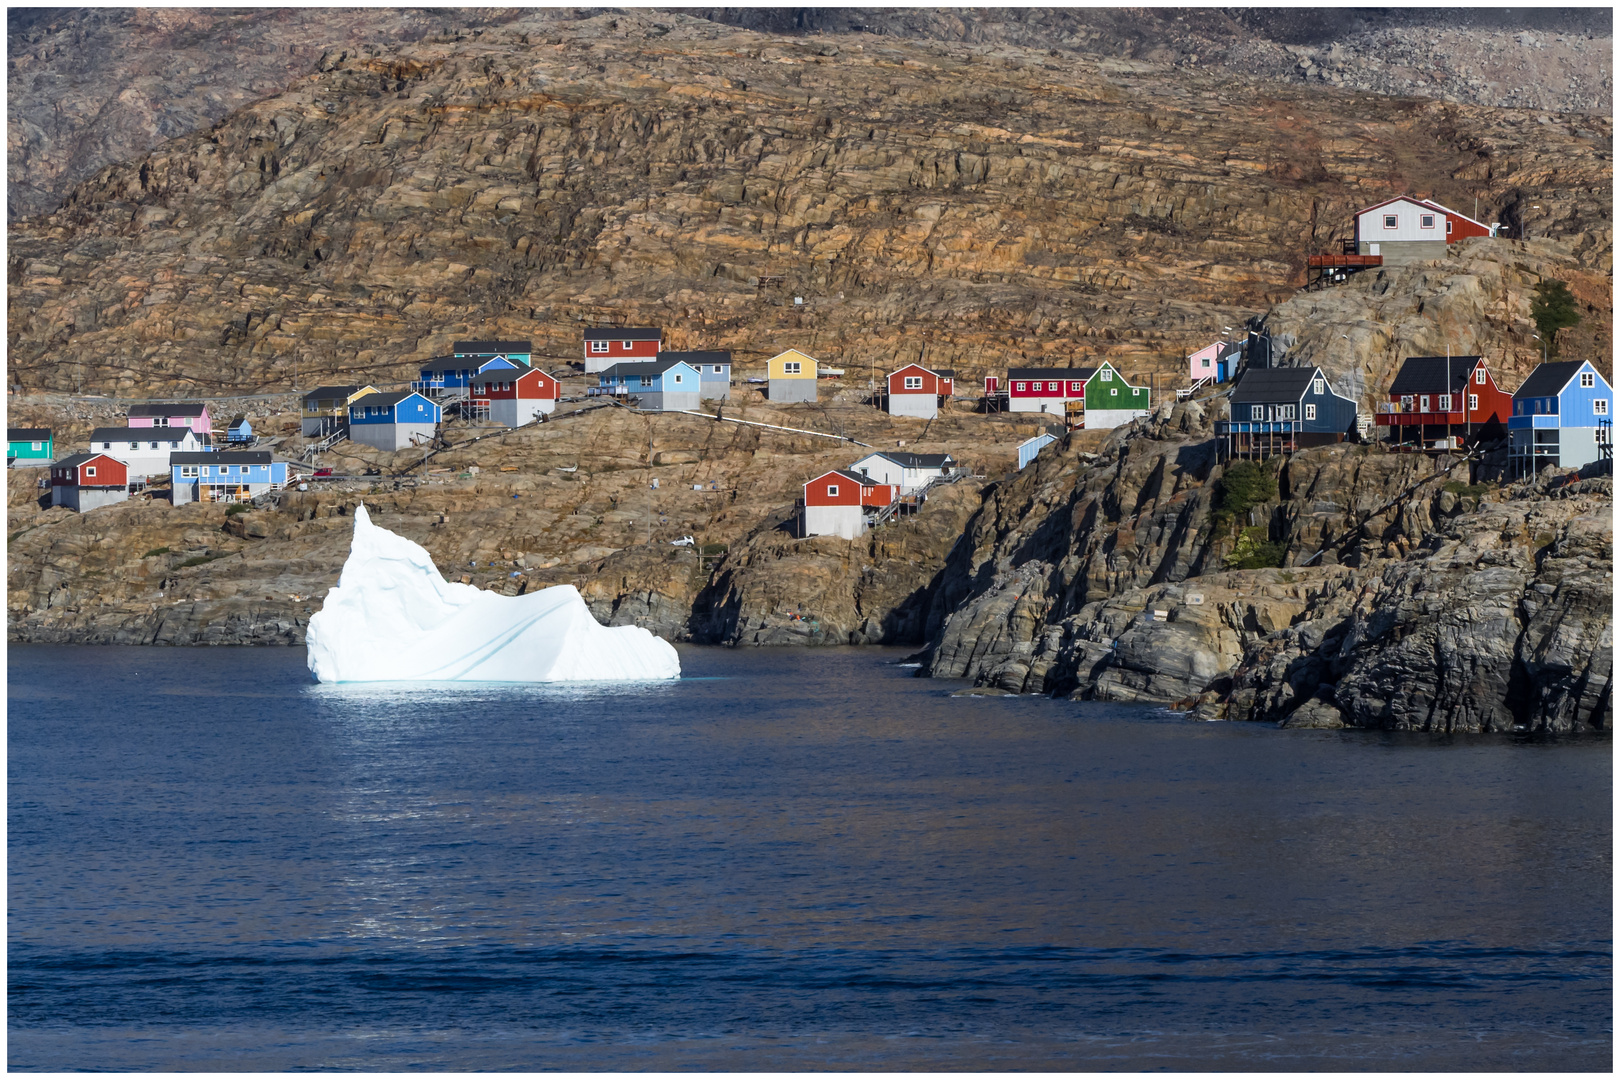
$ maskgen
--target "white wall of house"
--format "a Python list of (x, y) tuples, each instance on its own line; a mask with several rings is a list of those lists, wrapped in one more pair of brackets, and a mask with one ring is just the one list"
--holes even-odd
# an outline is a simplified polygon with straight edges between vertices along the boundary
[(938, 394), (904, 393), (891, 393), (888, 398), (888, 414), (928, 419), (935, 418), (938, 414)]
[(350, 437), (352, 441), (390, 451), (402, 449), (413, 445), (413, 435), (425, 442), (433, 438), (435, 426), (431, 424), (398, 424), (356, 423), (350, 425)]
[(1062, 418), (1065, 414), (1065, 399), (1061, 397), (1040, 398), (1024, 397), (1010, 397), (1009, 402), (1009, 412), (1044, 413)]
[(1088, 409), (1085, 414), (1085, 425), (1086, 429), (1101, 428), (1112, 428), (1149, 415), (1149, 410), (1143, 409)]
[(865, 532), (865, 518), (863, 508), (856, 506), (805, 506), (803, 518), (803, 536), (832, 535), (847, 539), (857, 538)]
[(536, 416), (553, 412), (557, 402), (553, 399), (497, 398), (490, 401), (490, 419), (505, 426), (516, 427), (531, 422)]
[(84, 488), (66, 485), (57, 485), (52, 487), (53, 505), (63, 506), (82, 513), (90, 510), (128, 500), (127, 486), (112, 488)]

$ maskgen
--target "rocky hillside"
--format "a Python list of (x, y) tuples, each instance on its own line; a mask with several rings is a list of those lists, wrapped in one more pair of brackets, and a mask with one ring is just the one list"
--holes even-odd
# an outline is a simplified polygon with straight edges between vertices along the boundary
[(26, 390), (86, 387), (125, 395), (164, 392), (251, 393), (334, 379), (402, 380), (415, 362), (470, 334), (531, 338), (548, 357), (577, 357), (580, 323), (618, 320), (667, 326), (672, 345), (732, 348), (746, 363), (791, 344), (858, 371), (920, 356), (975, 377), (1009, 363), (1113, 361), (1134, 374), (1175, 373), (1185, 352), (1288, 295), (1303, 278), (1303, 256), (1343, 234), (1351, 208), (1400, 191), (1420, 191), (1509, 223), (1527, 217), (1540, 237), (1573, 245), (1609, 220), (1609, 122), (1265, 82), (1135, 61), (1099, 60), (1020, 47), (754, 33), (686, 17), (637, 12), (569, 22), (518, 20), (467, 38), (328, 52), (316, 74), (144, 157), (108, 167), (74, 190), (59, 212), (11, 227), (9, 372)]
[(1007, 691), (1066, 694), (1115, 700), (1182, 701), (1209, 718), (1277, 720), (1285, 725), (1467, 731), (1608, 729), (1612, 724), (1612, 482), (1607, 475), (1566, 485), (1563, 477), (1502, 488), (1469, 485), (1467, 461), (1344, 445), (1302, 452), (1281, 466), (1275, 496), (1222, 512), (1228, 473), (1215, 460), (1201, 407), (1194, 401), (1131, 438), (1111, 439), (1102, 454), (1055, 453), (995, 490), (972, 520), (935, 590), (927, 672)]

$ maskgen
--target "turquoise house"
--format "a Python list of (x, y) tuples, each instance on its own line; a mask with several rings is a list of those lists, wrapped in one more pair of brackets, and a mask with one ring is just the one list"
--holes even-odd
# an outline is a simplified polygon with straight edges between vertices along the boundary
[(49, 465), (53, 458), (52, 430), (48, 428), (8, 428), (8, 466), (13, 467), (24, 467)]

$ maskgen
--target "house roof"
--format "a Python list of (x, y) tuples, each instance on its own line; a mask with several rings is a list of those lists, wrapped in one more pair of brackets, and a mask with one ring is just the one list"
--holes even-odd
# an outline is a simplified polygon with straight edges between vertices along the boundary
[(1087, 381), (1098, 369), (1094, 367), (1080, 368), (1047, 369), (1041, 368), (1008, 368), (1008, 380), (1074, 380)]
[(358, 385), (336, 386), (322, 386), (305, 393), (302, 398), (306, 403), (312, 400), (323, 399), (344, 398), (364, 388), (363, 383)]
[[(1410, 357), (1405, 360), (1387, 392), (1393, 396), (1428, 393), (1448, 393), (1460, 390), (1481, 358), (1477, 356), (1455, 356), (1448, 358), (1442, 357)], [(1448, 386), (1448, 361), (1450, 374)]]
[(244, 423), (247, 419), (245, 414), (239, 414), (234, 416), (229, 423), (228, 427), (234, 428)]
[(532, 352), (532, 343), (526, 340), (520, 341), (505, 341), (489, 340), (487, 341), (458, 341), (452, 343), (452, 352), (457, 353), (492, 355), (510, 352), (527, 353)]
[(603, 377), (622, 377), (653, 375), (662, 374), (674, 366), (687, 362), (681, 359), (669, 359), (669, 354), (662, 354), (658, 360), (615, 364), (598, 373)]
[(1235, 403), (1297, 402), (1304, 394), (1312, 378), (1318, 374), (1317, 367), (1304, 368), (1250, 369), (1245, 372), (1232, 392), (1230, 400)]
[[(419, 365), (419, 370), (423, 372), (452, 371), (459, 371), (463, 370), (476, 371), (481, 365), (479, 361), (489, 359), (478, 354), (468, 356), (458, 356), (437, 357)], [(523, 366), (521, 361), (511, 361), (518, 368)]]
[(350, 404), (350, 408), (383, 407), (392, 406), (411, 396), (418, 396), (415, 391), (407, 390), (373, 393), (360, 398)]
[(272, 463), (271, 451), (223, 451), (221, 452), (175, 452), (170, 455), (170, 465), (232, 464), (241, 465), (266, 465)]
[(90, 438), (91, 442), (123, 442), (158, 441), (179, 442), (189, 438), (197, 439), (197, 433), (188, 427), (154, 428), (109, 427), (93, 429)]
[(661, 328), (643, 327), (598, 327), (585, 329), (584, 340), (661, 340), (662, 335)]
[(8, 428), (8, 441), (46, 441), (52, 438), (52, 430), (48, 428)]
[(829, 476), (837, 476), (863, 486), (872, 486), (873, 482), (870, 478), (862, 476), (845, 469), (833, 469), (818, 475), (805, 482), (805, 487)]
[(1468, 221), (1482, 228), (1490, 228), (1485, 224), (1436, 202), (1407, 195), (1401, 195), (1356, 211), (1356, 218), (1396, 202), (1405, 202), (1440, 212), (1452, 217)]
[(682, 361), (695, 366), (699, 364), (732, 364), (732, 357), (730, 351), (659, 351), (658, 360), (671, 360)]
[(159, 402), (134, 405), (129, 409), (127, 415), (134, 418), (161, 417), (200, 417), (207, 408), (206, 402), (175, 401), (177, 402)]
[(891, 376), (914, 367), (939, 377), (944, 378), (955, 379), (955, 370), (942, 368), (938, 369), (930, 368), (920, 362), (910, 362), (891, 372)]
[(955, 459), (948, 454), (929, 455), (895, 451), (878, 451), (867, 456), (880, 456), (905, 468), (939, 468), (955, 464)]
[[(97, 458), (111, 456), (100, 452), (81, 452), (59, 460), (53, 463), (53, 468), (75, 468)], [(116, 457), (110, 459), (117, 461)]]
[(1562, 361), (1545, 363), (1538, 365), (1513, 396), (1515, 399), (1536, 397), (1547, 397), (1557, 395), (1583, 365), (1583, 361)]
[(1050, 430), (1046, 430), (1025, 440), (1018, 444), (1019, 448), (1025, 447), (1033, 443), (1045, 440), (1042, 445), (1057, 441), (1060, 437), (1054, 434)]

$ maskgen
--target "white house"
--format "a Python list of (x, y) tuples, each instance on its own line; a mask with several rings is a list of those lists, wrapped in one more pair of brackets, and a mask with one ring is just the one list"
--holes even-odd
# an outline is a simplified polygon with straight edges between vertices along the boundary
[(893, 485), (901, 495), (911, 494), (923, 488), (933, 479), (950, 474), (954, 469), (956, 463), (949, 454), (929, 455), (890, 451), (879, 451), (868, 455), (852, 464), (849, 471), (867, 478), (872, 484)]
[(1445, 257), (1448, 244), (1470, 237), (1496, 235), (1497, 226), (1484, 224), (1432, 201), (1403, 196), (1360, 210), (1356, 217), (1356, 248), (1360, 255), (1381, 255), (1384, 265), (1401, 265)]
[(170, 468), (170, 455), (175, 452), (202, 452), (206, 445), (191, 427), (141, 427), (97, 428), (92, 431), (89, 452), (111, 455), (126, 464), (130, 479), (159, 475), (167, 476)]

